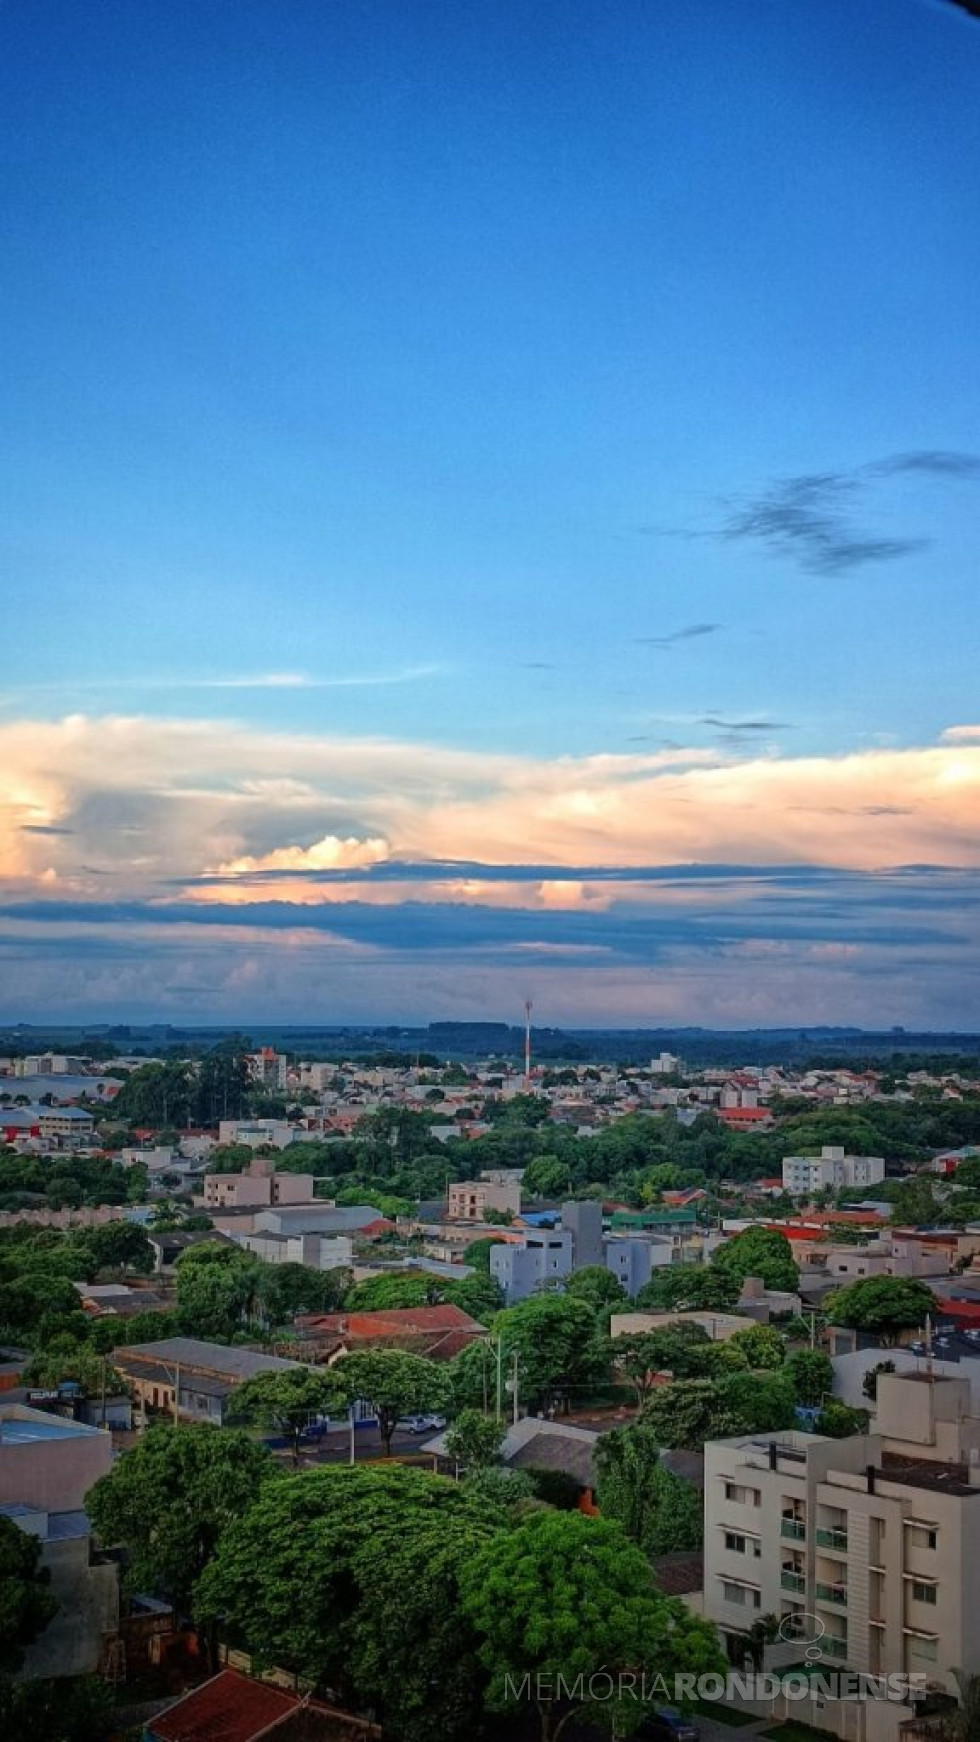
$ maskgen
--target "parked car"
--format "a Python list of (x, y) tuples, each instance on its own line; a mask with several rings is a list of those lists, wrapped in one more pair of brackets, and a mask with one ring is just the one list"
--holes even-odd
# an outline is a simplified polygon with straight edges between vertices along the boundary
[(700, 1742), (701, 1731), (697, 1723), (674, 1708), (668, 1707), (657, 1709), (644, 1718), (634, 1735), (643, 1738), (655, 1739), (659, 1742)]
[(399, 1430), (414, 1435), (438, 1431), (446, 1427), (446, 1418), (435, 1414), (425, 1414), (413, 1416), (400, 1420), (398, 1424)]

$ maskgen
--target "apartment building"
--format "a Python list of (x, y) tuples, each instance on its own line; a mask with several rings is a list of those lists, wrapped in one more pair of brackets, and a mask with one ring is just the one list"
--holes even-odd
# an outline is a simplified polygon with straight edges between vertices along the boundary
[(247, 1055), (246, 1060), (251, 1083), (272, 1093), (282, 1093), (286, 1091), (288, 1062), (286, 1054), (278, 1054), (272, 1047), (263, 1047), (256, 1054)]
[(491, 1248), (489, 1256), (490, 1272), (501, 1288), (507, 1305), (511, 1305), (530, 1296), (545, 1282), (568, 1277), (572, 1269), (572, 1235), (567, 1231), (542, 1228)]
[[(955, 1669), (980, 1664), (980, 1420), (971, 1416), (969, 1381), (908, 1372), (879, 1377), (875, 1432), (838, 1441), (793, 1431), (746, 1436), (708, 1444), (705, 1449), (705, 1612), (730, 1643), (760, 1616), (794, 1617), (826, 1666), (879, 1675), (925, 1675), (930, 1685), (955, 1693)], [(798, 1643), (772, 1647), (773, 1667), (803, 1655)]]
[(807, 1196), (825, 1189), (862, 1189), (880, 1182), (885, 1177), (885, 1161), (880, 1157), (849, 1155), (841, 1146), (824, 1145), (819, 1156), (790, 1156), (782, 1159), (782, 1178), (784, 1190), (792, 1195)]
[(519, 1181), (480, 1179), (451, 1183), (448, 1189), (448, 1216), (451, 1221), (466, 1221), (482, 1223), (487, 1209), (519, 1215), (521, 1207), (521, 1190)]
[(205, 1175), (201, 1181), (202, 1193), (199, 1202), (205, 1210), (251, 1207), (268, 1208), (283, 1204), (297, 1205), (314, 1203), (316, 1176), (276, 1171), (271, 1159), (254, 1159), (242, 1173), (213, 1173)]

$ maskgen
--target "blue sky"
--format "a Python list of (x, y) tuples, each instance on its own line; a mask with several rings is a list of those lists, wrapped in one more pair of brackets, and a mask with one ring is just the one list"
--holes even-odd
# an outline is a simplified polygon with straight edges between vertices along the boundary
[[(307, 1015), (314, 985), (325, 1017), (507, 1008), (530, 973), (561, 1020), (795, 1018), (796, 989), (764, 953), (785, 943), (767, 906), (752, 975), (700, 954), (683, 924), (653, 992), (607, 910), (587, 930), (592, 960), (559, 958), (541, 908), (572, 899), (517, 877), (503, 895), (434, 875), (428, 893), (460, 950), (449, 967), (404, 887), (372, 939), (355, 886), (331, 888), (336, 935), (298, 924), (294, 984), (260, 896), (296, 901), (276, 873), (302, 871), (308, 911), (318, 869), (411, 859), (564, 866), (802, 864), (870, 875), (911, 861), (950, 867), (957, 926), (977, 851), (976, 680), (980, 355), (977, 338), (980, 26), (940, 0), (662, 0), (363, 3), (8, 0), (0, 15), (5, 261), (0, 281), (0, 416), (6, 509), (0, 543), (6, 655), (0, 703), (3, 948), (12, 951), (5, 1014), (120, 1014), (192, 1003), (195, 1016)], [(972, 1020), (961, 937), (923, 943), (909, 918), (875, 968), (861, 956), (797, 962), (808, 1019)], [(190, 927), (187, 961), (211, 963), (194, 992), (161, 905), (219, 873), (245, 924)], [(669, 948), (647, 885), (631, 894), (630, 933)], [(794, 884), (773, 898), (795, 939), (804, 898)], [(730, 797), (763, 786), (754, 834)], [(540, 945), (541, 968), (512, 968), (505, 950)], [(718, 902), (714, 951), (739, 943)], [(848, 943), (825, 913), (822, 945)], [(55, 896), (92, 919), (57, 917)]]

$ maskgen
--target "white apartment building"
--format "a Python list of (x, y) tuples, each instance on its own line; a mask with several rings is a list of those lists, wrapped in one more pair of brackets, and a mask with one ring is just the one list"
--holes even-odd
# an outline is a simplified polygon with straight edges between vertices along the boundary
[(252, 1207), (265, 1208), (281, 1205), (297, 1205), (312, 1204), (315, 1200), (315, 1176), (287, 1172), (277, 1173), (271, 1160), (256, 1158), (242, 1173), (212, 1173), (204, 1175), (201, 1182), (202, 1194), (199, 1202), (205, 1210)]
[[(923, 1675), (937, 1688), (956, 1692), (954, 1670), (980, 1667), (980, 1420), (970, 1415), (970, 1382), (920, 1373), (880, 1376), (874, 1433), (838, 1440), (793, 1431), (744, 1436), (705, 1446), (705, 1613), (727, 1637), (741, 1634), (759, 1616), (797, 1617), (828, 1670), (845, 1668), (871, 1675)], [(773, 1667), (803, 1658), (800, 1643), (770, 1647)], [(912, 1716), (906, 1708), (893, 1708), (895, 1722)], [(874, 1713), (876, 1734), (881, 1732), (883, 1708)]]
[(824, 1189), (846, 1189), (863, 1188), (879, 1183), (885, 1177), (885, 1161), (880, 1157), (848, 1155), (841, 1146), (824, 1145), (819, 1156), (789, 1156), (782, 1160), (782, 1180), (784, 1189), (792, 1195), (807, 1196)]

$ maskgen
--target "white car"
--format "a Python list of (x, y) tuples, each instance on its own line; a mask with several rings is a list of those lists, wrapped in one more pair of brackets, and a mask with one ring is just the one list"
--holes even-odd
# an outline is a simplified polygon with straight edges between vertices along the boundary
[(398, 1430), (415, 1435), (439, 1431), (446, 1426), (446, 1419), (433, 1413), (405, 1418), (398, 1423)]

